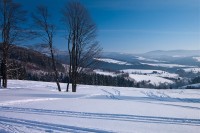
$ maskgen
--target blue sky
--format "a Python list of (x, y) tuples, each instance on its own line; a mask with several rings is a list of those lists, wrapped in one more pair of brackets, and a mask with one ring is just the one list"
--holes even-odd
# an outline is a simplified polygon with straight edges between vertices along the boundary
[[(200, 0), (80, 0), (80, 2), (84, 4), (90, 12), (91, 15), (98, 27), (98, 39), (104, 51), (115, 52), (140, 53), (155, 50), (171, 50), (184, 49), (193, 50), (200, 49)], [(48, 6), (51, 10), (54, 17), (55, 22), (58, 26), (59, 30), (63, 30), (62, 26), (60, 22), (60, 11), (63, 6), (68, 0), (42, 0), (38, 1), (34, 0), (15, 0), (22, 3), (25, 8), (33, 12), (35, 7), (39, 4), (43, 4)], [(66, 41), (62, 37), (62, 32), (56, 34), (55, 45), (61, 49), (65, 49), (66, 45)]]

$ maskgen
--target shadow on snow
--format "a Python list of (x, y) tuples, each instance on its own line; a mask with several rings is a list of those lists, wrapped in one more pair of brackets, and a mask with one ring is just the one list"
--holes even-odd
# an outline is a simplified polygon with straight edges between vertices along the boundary
[[(54, 110), (40, 109), (28, 108), (10, 107), (4, 106), (0, 106), (0, 111), (3, 112), (25, 113), (28, 114), (47, 115), (53, 116), (72, 117), (77, 118), (96, 119), (110, 120), (123, 121), (136, 122), (151, 123), (170, 124), (187, 125), (196, 126), (200, 126), (200, 119), (193, 119), (179, 118), (165, 117), (149, 116), (135, 115), (117, 114), (96, 113), (81, 112), (69, 111)], [(7, 119), (0, 118), (0, 121), (3, 121)]]
[[(46, 131), (44, 132), (64, 131), (62, 132), (81, 132), (79, 133), (83, 132), (85, 133), (86, 132), (90, 132), (107, 133), (112, 133), (111, 131), (107, 131), (95, 129), (88, 128), (82, 127), (70, 126), (66, 125), (54, 124), (41, 122), (28, 120), (21, 119), (15, 118), (1, 117), (0, 115), (0, 125), (3, 124), (1, 125), (6, 125), (7, 128), (8, 126), (8, 125), (12, 127), (16, 125), (16, 126), (20, 126), (23, 125), (21, 126), (31, 129), (40, 130), (42, 129)], [(13, 131), (10, 127), (8, 130), (10, 130), (11, 129), (11, 132), (16, 130), (15, 128)], [(20, 130), (19, 132), (21, 132)]]

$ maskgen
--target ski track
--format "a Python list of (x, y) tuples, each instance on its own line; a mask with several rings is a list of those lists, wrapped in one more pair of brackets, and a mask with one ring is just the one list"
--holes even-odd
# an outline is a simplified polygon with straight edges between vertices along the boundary
[(16, 133), (26, 133), (24, 131), (17, 129), (21, 126), (20, 125), (18, 126), (14, 126), (4, 122), (0, 122), (0, 133), (11, 133), (9, 132)]
[(107, 131), (95, 129), (80, 127), (64, 125), (56, 124), (47, 123), (35, 121), (19, 119), (14, 118), (2, 117), (0, 115), (0, 125), (3, 125), (1, 127), (3, 127), (4, 131), (11, 133), (21, 133), (21, 130), (16, 130), (16, 126), (18, 127), (22, 126), (23, 128), (27, 128), (26, 130), (28, 131), (30, 129), (34, 130), (33, 132), (52, 132), (65, 132), (82, 133), (114, 133), (111, 131)]
[[(44, 115), (55, 116), (70, 117), (81, 118), (94, 119), (113, 120), (121, 121), (138, 122), (154, 123), (167, 124), (172, 124), (187, 125), (196, 126), (200, 126), (200, 119), (191, 119), (179, 118), (163, 117), (149, 116), (135, 115), (117, 114), (113, 114), (97, 113), (79, 112), (74, 111), (70, 111), (52, 110), (42, 109), (26, 108), (12, 107), (0, 106), (0, 111), (3, 112), (25, 113), (28, 114)], [(0, 121), (4, 121), (6, 119), (4, 119), (0, 117)]]

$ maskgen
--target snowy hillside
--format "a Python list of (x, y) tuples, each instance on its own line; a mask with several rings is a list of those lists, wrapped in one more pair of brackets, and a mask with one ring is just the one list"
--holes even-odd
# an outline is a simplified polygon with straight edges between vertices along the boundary
[(123, 74), (123, 73), (127, 73), (129, 74), (129, 78), (135, 80), (133, 81), (139, 82), (146, 81), (152, 84), (152, 85), (156, 85), (157, 86), (161, 84), (162, 83), (170, 84), (175, 83), (171, 80), (167, 79), (168, 78), (172, 79), (176, 79), (180, 78), (178, 74), (166, 72), (166, 71), (159, 70), (155, 70), (139, 69), (127, 69), (121, 70), (117, 73), (105, 71), (98, 69), (94, 70), (95, 73), (102, 75), (116, 77), (114, 76), (119, 76)]
[(157, 86), (161, 84), (159, 83), (163, 83), (170, 84), (174, 83), (174, 82), (168, 79), (166, 79), (164, 78), (151, 75), (143, 75), (133, 74), (129, 74), (129, 77), (137, 81), (137, 82), (146, 81), (152, 84), (152, 85), (156, 85)]
[(136, 56), (137, 59), (142, 61), (155, 62), (159, 63), (160, 62), (165, 62), (167, 61), (162, 61), (153, 59), (143, 58), (145, 57)]
[(96, 60), (109, 63), (123, 65), (132, 65), (132, 64), (122, 61), (112, 59), (106, 58), (97, 58), (99, 59), (95, 58), (95, 60)]
[(97, 74), (103, 75), (107, 76), (110, 76), (114, 77), (118, 75), (113, 72), (104, 71), (99, 69), (94, 69), (96, 70), (92, 70)]
[(199, 73), (200, 72), (200, 68), (197, 67), (193, 68), (188, 68), (182, 69), (186, 72)]
[(162, 77), (175, 79), (179, 78), (179, 75), (174, 73), (170, 73), (165, 71), (159, 70), (154, 70), (140, 69), (124, 69), (126, 70), (121, 70), (122, 72), (132, 74), (138, 74), (145, 75), (143, 74), (148, 75), (159, 77)]
[[(57, 92), (55, 83), (28, 81), (9, 80), (9, 89), (0, 89), (0, 132), (7, 133), (19, 133), (23, 132), (30, 133), (55, 132), (57, 133), (66, 132), (75, 132), (79, 133), (84, 132), (94, 132), (109, 133), (113, 132), (128, 133), (153, 133), (157, 132), (162, 133), (197, 133), (200, 129), (200, 91), (195, 89), (191, 90), (187, 90), (183, 89), (179, 90), (157, 90), (153, 89), (131, 88), (108, 87), (104, 86), (93, 86), (79, 85), (76, 93)], [(62, 89), (66, 89), (66, 84), (61, 84)]]
[(143, 64), (152, 66), (163, 67), (172, 68), (177, 67), (178, 68), (191, 67), (196, 67), (194, 66), (183, 65), (177, 64), (171, 64), (157, 63), (156, 64), (150, 63), (140, 63)]
[(193, 59), (194, 59), (198, 62), (200, 62), (200, 57), (193, 57)]
[(199, 89), (200, 87), (200, 83), (195, 83), (197, 84), (191, 84), (184, 86), (180, 87), (181, 89), (185, 89), (190, 88), (195, 89), (193, 88)]

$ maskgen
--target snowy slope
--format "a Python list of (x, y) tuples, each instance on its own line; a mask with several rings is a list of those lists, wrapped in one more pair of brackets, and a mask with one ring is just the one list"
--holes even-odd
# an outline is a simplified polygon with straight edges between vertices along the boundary
[(182, 69), (186, 72), (199, 73), (200, 72), (200, 68), (197, 67), (193, 68), (188, 68)]
[(165, 71), (159, 70), (154, 70), (140, 69), (125, 69), (120, 71), (123, 71), (121, 72), (132, 74), (136, 74), (145, 75), (143, 74), (147, 75), (159, 77), (162, 77), (175, 79), (179, 78), (179, 75), (174, 73), (170, 73)]
[(200, 62), (200, 57), (193, 57), (193, 59), (194, 59), (198, 62)]
[(172, 64), (158, 63), (140, 63), (143, 64), (152, 66), (161, 67), (172, 68), (179, 67), (177, 68), (191, 67), (196, 67), (194, 66), (183, 65), (177, 64)]
[(100, 69), (94, 69), (96, 70), (92, 70), (97, 74), (108, 76), (111, 76), (114, 77), (118, 75), (113, 72), (104, 71)]
[(142, 61), (155, 62), (159, 63), (160, 62), (165, 62), (167, 61), (162, 61), (153, 59), (143, 58), (145, 57), (136, 56), (137, 59)]
[(130, 73), (144, 74), (150, 74), (156, 71), (157, 73), (161, 73), (165, 71), (159, 70), (155, 70), (141, 69), (125, 69), (120, 71), (127, 73), (128, 73), (132, 74)]
[(185, 89), (187, 88), (190, 88), (195, 89), (193, 88), (200, 89), (200, 83), (195, 83), (197, 84), (190, 84), (185, 86), (179, 87)]
[(112, 76), (112, 77), (119, 76), (124, 73), (128, 73), (130, 78), (135, 80), (137, 82), (146, 81), (154, 85), (158, 85), (157, 86), (161, 83), (165, 83), (170, 84), (175, 83), (171, 80), (165, 78), (177, 79), (180, 78), (178, 74), (171, 73), (165, 72), (167, 71), (157, 70), (153, 70), (137, 69), (128, 69), (120, 70), (120, 72), (118, 73), (111, 72), (105, 71), (99, 69), (95, 69), (97, 70), (94, 70), (94, 72), (101, 75)]
[(132, 64), (122, 61), (112, 59), (106, 58), (93, 58), (96, 60), (109, 63), (121, 65), (132, 65)]
[(158, 85), (157, 86), (161, 83), (165, 83), (170, 84), (175, 83), (173, 81), (160, 77), (155, 76), (151, 75), (143, 75), (133, 74), (129, 74), (129, 77), (137, 81), (138, 82), (144, 81), (148, 81), (150, 83), (154, 85)]
[[(197, 133), (200, 129), (200, 90), (160, 90), (136, 88), (132, 88), (97, 86), (78, 85), (78, 93), (57, 92), (55, 83), (38, 82), (30, 81), (23, 81), (11, 80), (9, 83), (9, 89), (0, 90), (0, 132), (9, 133), (19, 133), (23, 132), (30, 133), (57, 132), (55, 133), (66, 132), (75, 132), (79, 133), (84, 132), (95, 132), (108, 133), (112, 132), (129, 133), (153, 133), (157, 132), (162, 133)], [(62, 89), (66, 88), (66, 84), (61, 84)]]

